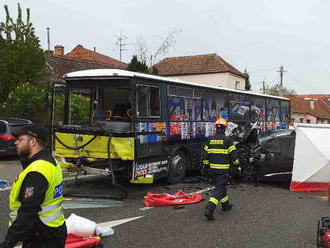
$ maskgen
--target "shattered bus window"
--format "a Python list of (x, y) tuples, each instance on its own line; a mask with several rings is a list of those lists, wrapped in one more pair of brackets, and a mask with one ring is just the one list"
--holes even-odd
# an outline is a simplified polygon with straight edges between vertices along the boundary
[(125, 88), (103, 88), (99, 89), (99, 94), (98, 98), (95, 102), (92, 117), (92, 121), (129, 121), (131, 118), (131, 105), (130, 100), (131, 102), (130, 90)]

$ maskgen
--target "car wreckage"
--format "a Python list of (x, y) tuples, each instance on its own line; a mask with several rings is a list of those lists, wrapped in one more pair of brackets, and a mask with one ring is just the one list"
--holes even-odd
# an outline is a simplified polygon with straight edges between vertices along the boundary
[(256, 122), (248, 124), (244, 131), (240, 130), (238, 125), (230, 122), (227, 130), (227, 135), (232, 138), (236, 147), (238, 156), (240, 163), (241, 171), (238, 171), (234, 166), (230, 171), (230, 176), (232, 180), (238, 179), (249, 182), (256, 182), (262, 179), (273, 179), (287, 182), (291, 180), (295, 143), (295, 129), (275, 130), (262, 133), (259, 133), (259, 128)]

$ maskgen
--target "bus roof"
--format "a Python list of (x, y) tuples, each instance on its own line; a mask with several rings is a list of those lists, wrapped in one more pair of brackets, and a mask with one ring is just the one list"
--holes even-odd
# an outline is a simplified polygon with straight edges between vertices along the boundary
[(85, 70), (73, 72), (64, 75), (64, 79), (68, 79), (95, 78), (95, 79), (100, 78), (123, 77), (124, 77), (153, 79), (163, 81), (185, 85), (201, 87), (220, 90), (223, 90), (235, 93), (245, 94), (259, 96), (269, 97), (284, 100), (289, 100), (288, 98), (270, 95), (259, 93), (254, 92), (231, 89), (223, 87), (211, 86), (203, 84), (190, 82), (177, 79), (173, 79), (169, 78), (146, 74), (116, 69), (94, 69), (90, 70)]

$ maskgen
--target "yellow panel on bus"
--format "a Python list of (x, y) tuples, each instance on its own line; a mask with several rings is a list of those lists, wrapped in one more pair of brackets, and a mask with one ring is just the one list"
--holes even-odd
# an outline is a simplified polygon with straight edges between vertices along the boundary
[[(85, 135), (79, 134), (61, 133), (57, 132), (55, 140), (55, 156), (64, 157), (74, 157), (101, 158), (108, 159), (108, 152), (107, 150), (109, 137), (103, 136)], [(110, 145), (110, 155), (111, 159), (134, 160), (134, 137), (112, 137)], [(75, 148), (82, 147), (82, 148), (78, 150), (74, 149), (70, 149), (69, 147)], [(62, 142), (65, 146), (60, 143)], [(86, 143), (91, 142), (88, 144)]]

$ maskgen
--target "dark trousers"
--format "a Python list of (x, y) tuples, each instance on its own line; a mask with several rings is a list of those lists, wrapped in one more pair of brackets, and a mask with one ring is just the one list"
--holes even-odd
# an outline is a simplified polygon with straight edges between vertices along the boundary
[(65, 222), (63, 225), (57, 228), (52, 228), (45, 225), (42, 226), (42, 230), (39, 225), (39, 227), (27, 240), (23, 241), (23, 248), (64, 248), (67, 235), (67, 230)]
[(208, 208), (213, 212), (217, 205), (212, 198), (214, 198), (220, 203), (222, 199), (227, 201), (222, 203), (222, 207), (223, 206), (229, 203), (229, 200), (226, 200), (225, 196), (226, 197), (228, 197), (227, 192), (228, 178), (228, 174), (227, 173), (223, 174), (214, 174), (213, 176), (215, 189), (212, 195), (208, 204)]

